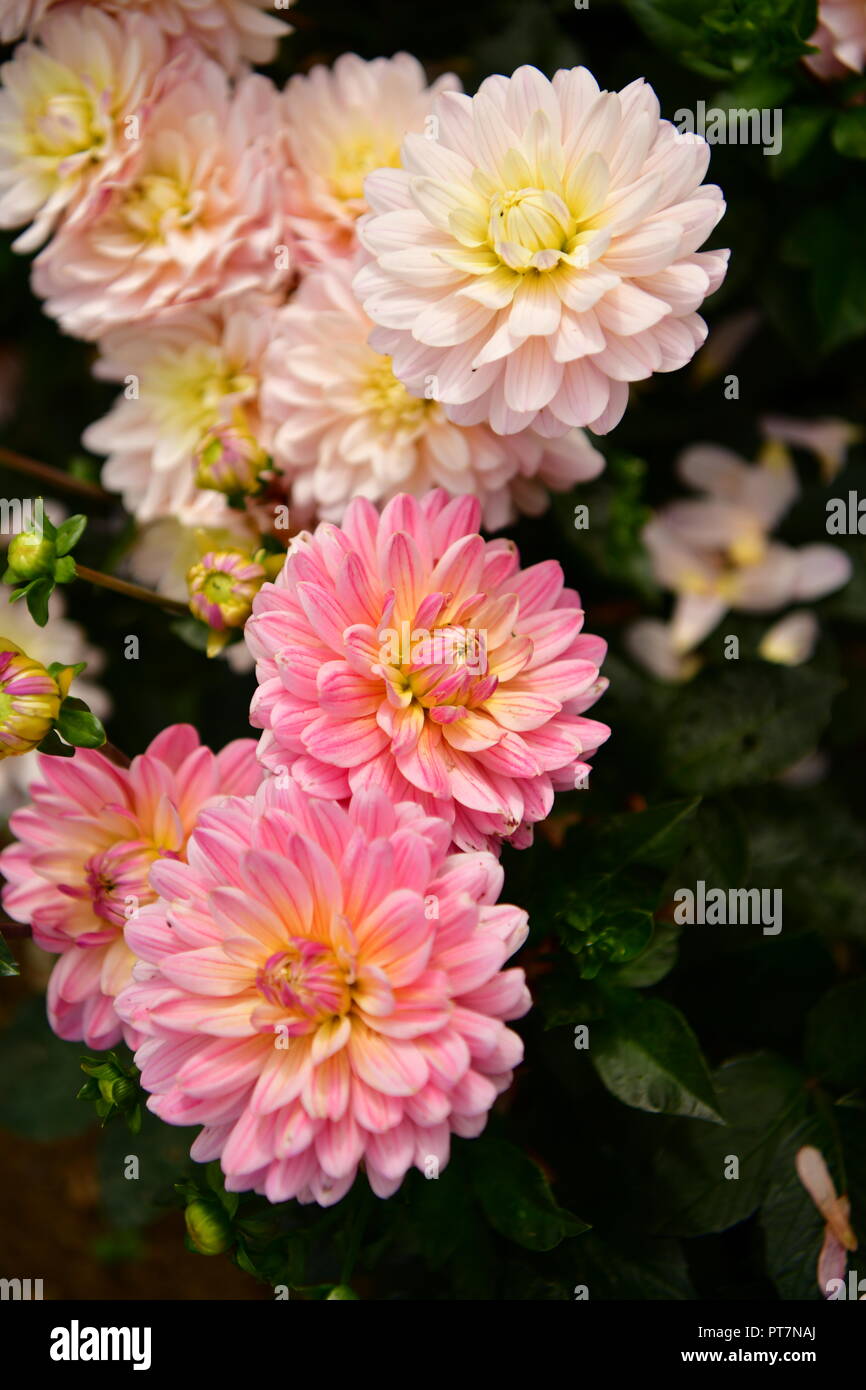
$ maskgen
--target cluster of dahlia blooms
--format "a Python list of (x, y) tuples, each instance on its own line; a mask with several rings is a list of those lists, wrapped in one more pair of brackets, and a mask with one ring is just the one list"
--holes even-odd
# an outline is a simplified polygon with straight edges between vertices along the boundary
[[(592, 757), (610, 730), (586, 714), (603, 692), (604, 641), (583, 631), (584, 609), (553, 559), (523, 567), (513, 541), (484, 537), (602, 471), (603, 458), (583, 431), (609, 432), (625, 411), (630, 383), (687, 364), (707, 333), (698, 308), (725, 276), (726, 252), (700, 250), (724, 211), (720, 189), (705, 183), (709, 146), (666, 122), (645, 82), (605, 93), (585, 69), (491, 77), (469, 98), (450, 74), (432, 84), (409, 54), (367, 61), (350, 54), (277, 85), (249, 65), (270, 60), (283, 25), (261, 0), (39, 0), (5, 7), (0, 38), (24, 38), (0, 73), (0, 226), (22, 228), (16, 247), (34, 252), (33, 287), (64, 331), (94, 344), (97, 376), (119, 384), (118, 401), (83, 437), (140, 528), (129, 565), (163, 594), (183, 594), (217, 652), (236, 634), (258, 677), (249, 720), (263, 735), (212, 754), (185, 725), (167, 729), (127, 767), (116, 750), (42, 759), (27, 805), (11, 818), (15, 842), (0, 855), (6, 909), (59, 957), (49, 987), (49, 1019), (60, 1036), (104, 1048), (122, 1037), (134, 1048), (151, 1109), (170, 1124), (202, 1124), (193, 1157), (220, 1160), (229, 1189), (328, 1204), (344, 1195), (361, 1167), (377, 1195), (393, 1194), (411, 1166), (445, 1165), (451, 1136), (477, 1136), (522, 1054), (508, 1023), (530, 1007), (522, 970), (502, 968), (526, 937), (525, 913), (499, 902), (501, 846), (527, 847), (559, 790), (586, 787)], [(50, 722), (53, 680), (16, 645), (2, 654), (0, 724), (21, 753)], [(708, 595), (725, 566), (702, 561)]]
[[(49, 985), (49, 1019), (60, 1036), (104, 1049), (122, 1036), (135, 1051), (152, 1111), (170, 1123), (204, 1125), (192, 1151), (196, 1159), (220, 1158), (228, 1188), (328, 1204), (345, 1194), (361, 1164), (375, 1193), (390, 1196), (412, 1165), (446, 1164), (451, 1135), (477, 1136), (521, 1056), (521, 1040), (504, 1025), (530, 1007), (522, 970), (502, 968), (527, 935), (525, 912), (496, 902), (504, 879), (497, 857), (504, 841), (525, 847), (559, 789), (584, 785), (590, 757), (610, 731), (584, 714), (602, 692), (603, 642), (582, 632), (583, 608), (553, 560), (522, 569), (514, 542), (479, 535), (480, 502), (437, 489), (420, 500), (400, 493), (380, 513), (363, 497), (350, 502), (342, 527), (326, 522), (296, 538), (275, 580), (203, 556), (195, 592), (203, 604), (228, 602), (220, 587), (257, 586), (246, 638), (259, 666), (250, 722), (267, 730), (258, 744), (242, 738), (214, 756), (187, 726), (169, 728), (126, 768), (98, 751), (77, 749), (70, 760), (42, 756), (28, 805), (10, 819), (15, 840), (0, 856), (6, 912), (31, 924), (37, 944), (60, 955)], [(3, 727), (26, 748), (42, 737), (58, 698), (52, 680), (16, 648), (2, 658)]]
[[(822, 597), (846, 584), (852, 571), (849, 557), (838, 547), (816, 543), (796, 549), (772, 539), (772, 531), (798, 495), (799, 485), (790, 454), (778, 439), (767, 441), (756, 463), (751, 465), (721, 446), (697, 445), (685, 451), (676, 464), (681, 480), (703, 495), (670, 503), (648, 521), (642, 534), (657, 582), (676, 596), (669, 623), (646, 618), (633, 625), (627, 637), (632, 654), (663, 680), (688, 679), (699, 667), (694, 651), (730, 610), (760, 614), (774, 612), (789, 605)], [(788, 616), (765, 636), (761, 653), (770, 659), (796, 665), (810, 656), (818, 632), (813, 614), (800, 612)], [(791, 438), (794, 421), (783, 431)], [(805, 436), (793, 430), (800, 443)]]
[(550, 494), (594, 477), (604, 464), (582, 430), (608, 431), (625, 410), (629, 383), (688, 362), (707, 331), (696, 310), (725, 274), (726, 253), (699, 250), (724, 210), (720, 190), (703, 182), (709, 146), (662, 119), (654, 93), (643, 82), (605, 93), (585, 69), (558, 72), (552, 82), (532, 68), (488, 79), (471, 99), (449, 73), (430, 84), (420, 64), (408, 54), (366, 61), (352, 54), (290, 78), (283, 90), (248, 64), (269, 61), (286, 26), (261, 0), (22, 0), (5, 9), (0, 38), (23, 38), (0, 73), (0, 227), (22, 228), (15, 247), (35, 251), (32, 285), (65, 332), (98, 343), (97, 375), (123, 384), (117, 405), (84, 434), (86, 447), (106, 456), (102, 479), (144, 527), (169, 517), (190, 529), (228, 530), (240, 541), (273, 530), (275, 508), (290, 509), (293, 530), (320, 519), (339, 522), (355, 496), (382, 505), (401, 491), (421, 496), (432, 487), (480, 498), (488, 530), (544, 509)]

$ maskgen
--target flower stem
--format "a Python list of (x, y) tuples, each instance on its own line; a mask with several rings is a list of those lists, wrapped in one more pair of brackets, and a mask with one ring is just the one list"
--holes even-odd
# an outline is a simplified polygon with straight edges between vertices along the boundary
[(5, 938), (9, 939), (22, 938), (28, 938), (32, 936), (32, 927), (28, 924), (23, 924), (16, 922), (9, 918), (4, 914), (0, 912), (0, 930)]
[(61, 492), (73, 493), (96, 503), (110, 503), (115, 501), (114, 496), (98, 485), (75, 477), (65, 471), (29, 458), (0, 446), (0, 463), (14, 471), (28, 475)]
[(99, 587), (106, 588), (132, 598), (138, 599), (181, 616), (189, 616), (189, 610), (187, 605), (140, 586), (94, 570), (76, 563), (77, 576)]
[(125, 769), (129, 767), (131, 763), (131, 758), (110, 742), (106, 741), (97, 751), (101, 753), (110, 761), (120, 768)]

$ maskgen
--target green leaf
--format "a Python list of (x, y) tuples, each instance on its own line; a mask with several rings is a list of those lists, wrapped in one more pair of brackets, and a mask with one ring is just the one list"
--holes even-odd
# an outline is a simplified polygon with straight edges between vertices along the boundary
[(654, 927), (653, 936), (646, 948), (631, 961), (621, 966), (615, 973), (616, 984), (632, 988), (647, 988), (659, 982), (674, 968), (678, 954), (681, 929), (673, 923), (657, 922)]
[(590, 1227), (557, 1204), (546, 1177), (536, 1163), (519, 1149), (504, 1140), (484, 1138), (473, 1143), (470, 1150), (474, 1190), (488, 1220), (497, 1232), (518, 1244), (536, 1251), (550, 1250), (568, 1236), (577, 1236)]
[(38, 751), (51, 756), (70, 757), (74, 756), (74, 750), (71, 746), (60, 739), (56, 729), (52, 729), (38, 746)]
[(206, 652), (210, 631), (207, 626), (191, 616), (187, 618), (181, 618), (170, 624), (170, 631), (189, 647), (200, 652)]
[(46, 1141), (81, 1133), (93, 1124), (92, 1112), (79, 1104), (76, 1098), (80, 1080), (79, 1062), (80, 1046), (60, 1040), (52, 1033), (45, 1016), (44, 999), (31, 999), (19, 1007), (11, 1023), (0, 1036), (0, 1127), (27, 1138)]
[(0, 934), (0, 977), (16, 976), (20, 974), (20, 970), (16, 960), (4, 938)]
[(591, 1231), (574, 1242), (563, 1246), (558, 1254), (568, 1253), (571, 1285), (585, 1284), (590, 1301), (604, 1300), (617, 1301), (640, 1300), (691, 1300), (697, 1297), (690, 1278), (682, 1246), (677, 1241), (653, 1239), (645, 1236), (602, 1237)]
[(66, 519), (57, 530), (55, 549), (58, 556), (66, 556), (74, 548), (81, 536), (87, 524), (87, 517), (80, 513)]
[(854, 183), (831, 199), (808, 203), (783, 240), (780, 254), (788, 264), (805, 267), (811, 275), (811, 300), (818, 327), (817, 349), (825, 354), (866, 333), (866, 264), (862, 255), (860, 230), (866, 217), (866, 193)]
[(668, 867), (679, 855), (683, 839), (674, 833), (683, 830), (683, 824), (699, 807), (700, 797), (677, 800), (658, 804), (641, 811), (609, 818), (599, 829), (594, 846), (594, 866), (607, 874), (619, 873), (631, 863), (647, 864), (657, 867)]
[(846, 157), (858, 159), (866, 159), (866, 108), (859, 106), (850, 108), (837, 116), (832, 133), (833, 144), (838, 153)]
[(841, 685), (835, 677), (806, 667), (792, 668), (740, 661), (706, 671), (678, 692), (671, 704), (661, 740), (661, 755), (669, 783), (678, 790), (706, 793), (763, 781), (784, 771), (816, 744), (830, 717), (831, 702)]
[(49, 614), (48, 609), (48, 603), (54, 588), (54, 581), (50, 578), (46, 577), (35, 580), (27, 586), (26, 597), (27, 606), (31, 616), (39, 627), (44, 627), (47, 623)]
[(742, 813), (732, 795), (703, 801), (691, 824), (692, 838), (686, 854), (676, 869), (680, 883), (703, 881), (715, 887), (736, 888), (747, 882), (749, 862), (747, 831)]
[(100, 720), (87, 709), (73, 707), (83, 702), (66, 700), (61, 707), (57, 723), (60, 734), (67, 742), (75, 747), (100, 748), (106, 741), (105, 730)]
[(816, 27), (816, 0), (705, 0), (698, 6), (691, 0), (626, 0), (627, 8), (656, 45), (665, 53), (673, 55), (682, 63), (707, 76), (722, 78), (755, 69), (773, 69), (789, 67), (810, 50), (808, 40)]
[(587, 867), (576, 888), (558, 886), (550, 909), (559, 935), (566, 947), (578, 957), (581, 974), (585, 979), (594, 979), (605, 966), (621, 966), (639, 956), (649, 945), (653, 931), (653, 916), (663, 885), (663, 869), (678, 858), (686, 835), (687, 822), (699, 803), (696, 798), (658, 805), (637, 813), (614, 817), (594, 827), (578, 826), (568, 839), (568, 852)]
[(866, 975), (830, 990), (809, 1013), (806, 1030), (806, 1064), (817, 1076), (843, 1091), (861, 1089), (866, 1093)]
[(724, 1124), (711, 1076), (696, 1038), (682, 1014), (664, 999), (646, 999), (620, 991), (611, 999), (616, 1001), (603, 1020), (592, 1027), (590, 1035), (590, 1057), (599, 1076), (609, 1091), (627, 1105), (654, 1113), (684, 1116)]
[[(667, 1235), (694, 1236), (725, 1230), (752, 1215), (765, 1196), (777, 1149), (784, 1135), (804, 1119), (809, 1107), (800, 1072), (781, 1059), (766, 1053), (727, 1062), (714, 1075), (714, 1085), (727, 1126), (697, 1125), (678, 1119), (653, 1120), (654, 1150), (649, 1160), (652, 1173), (653, 1208), (650, 1227)], [(734, 1177), (732, 1160), (737, 1159), (738, 1175)]]
[(804, 160), (815, 147), (831, 118), (831, 113), (823, 106), (805, 106), (787, 105), (784, 110), (783, 135), (781, 149), (777, 155), (767, 157), (768, 172), (777, 179), (784, 178)]
[(53, 577), (56, 583), (68, 583), (76, 578), (77, 572), (75, 563), (71, 556), (66, 556), (57, 560), (54, 566)]

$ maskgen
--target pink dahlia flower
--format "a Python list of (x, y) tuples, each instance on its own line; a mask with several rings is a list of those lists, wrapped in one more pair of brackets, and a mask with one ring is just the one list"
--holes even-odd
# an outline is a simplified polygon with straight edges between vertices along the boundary
[(848, 76), (851, 72), (862, 73), (866, 64), (866, 2), (862, 0), (818, 0), (818, 27), (809, 42), (818, 48), (818, 52), (805, 58), (806, 65), (822, 80), (832, 80)]
[(503, 1022), (523, 1015), (530, 1004), (522, 970), (500, 968), (526, 937), (526, 915), (518, 908), (496, 904), (504, 876), (492, 854), (449, 854), (450, 825), (373, 787), (355, 795), (347, 809), (308, 796), (287, 779), (270, 779), (253, 799), (228, 801), (202, 814), (186, 864), (160, 863), (152, 875), (162, 897), (126, 928), (140, 962), (117, 1007), (129, 1026), (145, 1035), (136, 1055), (150, 1109), (168, 1123), (205, 1125), (191, 1151), (199, 1162), (219, 1158), (229, 1191), (258, 1190), (274, 1203), (292, 1198), (331, 1206), (349, 1190), (362, 1163), (373, 1192), (384, 1198), (396, 1191), (410, 1166), (446, 1165), (451, 1134), (475, 1137), (522, 1056), (522, 1042)]
[(358, 217), (367, 210), (363, 180), (373, 169), (399, 165), (400, 143), (408, 131), (422, 131), (436, 93), (460, 88), (458, 78), (445, 74), (429, 88), (422, 64), (406, 53), (367, 62), (351, 52), (338, 58), (332, 69), (320, 66), (291, 78), (285, 89), (282, 110), (293, 169), (288, 208), (303, 260), (308, 264), (356, 251), (355, 225)]
[(66, 6), (46, 20), (38, 44), (23, 43), (0, 71), (0, 227), (32, 226), (13, 243), (17, 251), (31, 251), (45, 241), (66, 209), (84, 194), (97, 178), (110, 178), (129, 155), (131, 132), (140, 138), (152, 96), (166, 76), (167, 51), (164, 38), (153, 21), (138, 13), (116, 19), (87, 7)]
[(82, 440), (88, 449), (108, 456), (101, 475), (105, 488), (121, 493), (126, 509), (141, 523), (172, 516), (186, 525), (210, 527), (225, 525), (231, 514), (222, 495), (196, 485), (196, 463), (199, 446), (218, 426), (242, 415), (253, 436), (261, 436), (259, 392), (264, 354), (275, 330), (273, 307), (268, 299), (248, 297), (216, 306), (192, 306), (160, 315), (157, 322), (116, 329), (100, 342), (101, 356), (94, 370), (98, 377), (123, 383), (123, 391), (107, 415), (87, 428)]
[(193, 728), (178, 724), (163, 731), (127, 769), (117, 767), (98, 751), (77, 749), (71, 759), (41, 756), (40, 778), (30, 785), (31, 804), (13, 813), (9, 825), (17, 840), (0, 854), (0, 870), (5, 878), (3, 906), (15, 920), (31, 923), (36, 944), (61, 956), (52, 973), (48, 993), (49, 1022), (58, 1036), (102, 1050), (123, 1037), (134, 1047), (134, 1034), (122, 1027), (114, 1007), (115, 996), (129, 982), (134, 957), (124, 936), (129, 923), (156, 895), (149, 883), (149, 870), (158, 859), (181, 860), (201, 807), (218, 797), (250, 794), (261, 781), (252, 739), (236, 740), (216, 755), (201, 745)]
[(186, 49), (185, 69), (148, 118), (146, 138), (132, 142), (127, 158), (109, 181), (100, 181), (67, 217), (49, 246), (39, 254), (33, 269), (33, 289), (46, 300), (45, 308), (71, 335), (92, 339), (120, 324), (137, 323), (170, 307), (206, 300), (225, 300), (253, 290), (268, 293), (289, 281), (292, 255), (285, 239), (282, 162), (278, 152), (278, 93), (267, 78), (255, 74), (242, 78), (233, 93), (222, 68)]
[(533, 67), (522, 67), (510, 78), (491, 76), (473, 98), (446, 92), (435, 103), (433, 138), (409, 134), (403, 145), (401, 169), (375, 171), (364, 186), (372, 211), (358, 232), (372, 259), (356, 279), (356, 288), (377, 328), (370, 343), (393, 357), (395, 374), (419, 395), (430, 377), (453, 419), (465, 425), (486, 421), (501, 435), (533, 426), (550, 438), (582, 425), (604, 434), (620, 420), (628, 399), (628, 383), (687, 364), (707, 334), (697, 309), (724, 277), (728, 253), (697, 251), (725, 210), (719, 188), (701, 183), (710, 157), (706, 141), (660, 120), (656, 94), (640, 79), (617, 93), (602, 92), (586, 68), (559, 71), (551, 82)]
[[(231, 72), (235, 70), (243, 58), (254, 64), (271, 62), (276, 55), (279, 39), (292, 29), (274, 15), (261, 12), (276, 8), (287, 9), (294, 0), (275, 6), (272, 0), (96, 0), (87, 7), (121, 14), (134, 9), (143, 9), (159, 26), (164, 33), (173, 38), (189, 35)], [(36, 30), (48, 10), (70, 7), (62, 0), (3, 0), (0, 16), (0, 40), (8, 42), (18, 38), (23, 32)]]
[(417, 799), (428, 812), (447, 818), (460, 848), (495, 848), (504, 837), (521, 846), (531, 842), (531, 826), (549, 813), (555, 788), (573, 787), (588, 770), (585, 759), (610, 735), (607, 727), (581, 715), (599, 697), (605, 642), (581, 632), (584, 616), (577, 593), (563, 588), (561, 566), (550, 560), (521, 571), (516, 546), (509, 540), (486, 541), (477, 533), (481, 508), (475, 497), (454, 498), (437, 489), (419, 501), (402, 494), (387, 504), (381, 517), (365, 498), (349, 505), (341, 529), (327, 523), (294, 539), (279, 578), (259, 590), (244, 636), (257, 662), (258, 690), (252, 704), (251, 723), (266, 730), (259, 751), (269, 769), (284, 770), (312, 794), (342, 801), (365, 786), (383, 787), (394, 800)]
[(274, 460), (291, 485), (292, 504), (301, 513), (339, 522), (353, 495), (384, 502), (402, 490), (418, 496), (438, 485), (452, 494), (474, 493), (482, 500), (484, 526), (491, 531), (512, 522), (518, 509), (536, 515), (548, 505), (548, 486), (560, 491), (600, 474), (605, 460), (578, 429), (559, 441), (548, 441), (530, 429), (504, 439), (485, 425), (462, 427), (450, 421), (438, 400), (414, 397), (394, 375), (390, 361), (366, 343), (372, 326), (351, 290), (352, 262), (338, 261), (306, 276), (290, 305), (280, 316), (280, 330), (268, 353), (261, 406), (273, 441)]

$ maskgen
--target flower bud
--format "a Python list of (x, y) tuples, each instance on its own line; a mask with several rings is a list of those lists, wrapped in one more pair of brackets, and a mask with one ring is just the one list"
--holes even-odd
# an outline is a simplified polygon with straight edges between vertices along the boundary
[(8, 565), (18, 579), (29, 581), (40, 577), (52, 575), (57, 556), (54, 541), (49, 539), (39, 531), (25, 531), (14, 536), (8, 545), (7, 556)]
[(61, 694), (55, 680), (41, 664), (33, 660), (7, 638), (0, 638), (0, 758), (25, 754), (38, 746), (51, 730), (60, 712)]
[(217, 1255), (229, 1249), (234, 1242), (229, 1218), (224, 1210), (216, 1203), (197, 1199), (189, 1203), (185, 1211), (185, 1222), (189, 1239), (199, 1253), (206, 1255)]
[(255, 493), (259, 488), (262, 475), (270, 465), (270, 458), (248, 429), (242, 412), (236, 411), (231, 421), (218, 423), (205, 435), (194, 456), (196, 468), (196, 483), (199, 487), (218, 491), (229, 496)]
[(251, 613), (253, 599), (267, 576), (264, 567), (240, 550), (208, 551), (188, 572), (189, 600), (190, 611), (211, 629), (211, 638), (208, 644), (208, 655), (213, 655), (227, 642), (229, 630), (242, 627)]
[(326, 1297), (326, 1301), (357, 1301), (358, 1297), (350, 1287), (346, 1285), (338, 1285), (331, 1290)]

